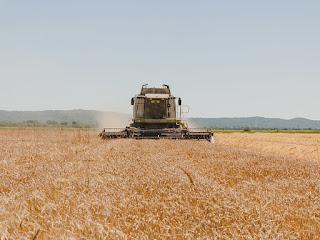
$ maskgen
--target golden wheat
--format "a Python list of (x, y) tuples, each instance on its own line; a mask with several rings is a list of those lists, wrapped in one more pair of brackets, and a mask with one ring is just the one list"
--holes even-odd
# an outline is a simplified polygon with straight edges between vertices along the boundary
[(2, 129), (0, 133), (0, 239), (7, 239), (165, 239), (315, 239), (320, 237), (320, 170), (319, 149), (320, 135), (311, 134), (217, 134), (215, 144), (195, 141), (155, 140), (121, 140), (103, 141), (98, 138), (96, 132), (84, 130)]

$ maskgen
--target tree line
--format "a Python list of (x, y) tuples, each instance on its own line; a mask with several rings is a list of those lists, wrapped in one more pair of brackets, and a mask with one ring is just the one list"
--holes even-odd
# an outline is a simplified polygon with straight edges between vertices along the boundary
[(7, 122), (9, 121), (0, 122), (0, 127), (53, 127), (72, 128), (87, 128), (96, 127), (96, 126), (85, 124), (76, 121), (66, 122), (68, 121), (58, 122), (53, 120), (49, 120), (45, 122), (40, 122), (36, 120), (26, 120), (28, 121), (14, 122)]

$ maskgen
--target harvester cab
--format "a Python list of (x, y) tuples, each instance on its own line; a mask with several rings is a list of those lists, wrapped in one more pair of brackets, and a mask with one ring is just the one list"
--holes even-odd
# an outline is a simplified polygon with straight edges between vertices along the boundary
[(139, 94), (131, 99), (131, 104), (133, 107), (133, 116), (132, 123), (127, 127), (120, 131), (116, 131), (106, 128), (99, 134), (103, 139), (118, 138), (152, 139), (195, 139), (199, 140), (203, 139), (211, 142), (213, 139), (213, 133), (208, 131), (195, 131), (188, 128), (186, 124), (182, 120), (182, 100), (173, 96), (168, 85), (163, 85), (157, 88), (153, 87), (148, 87), (148, 85), (143, 85)]
[[(171, 93), (170, 89), (168, 85), (164, 85), (160, 88), (150, 88), (146, 86), (148, 85), (143, 85), (140, 94), (131, 99), (131, 103), (133, 106), (133, 122), (130, 126), (137, 127), (146, 129), (163, 128), (179, 128), (181, 124), (181, 116), (178, 116), (177, 108), (176, 99)], [(181, 108), (181, 100), (179, 97), (178, 102), (178, 107)]]

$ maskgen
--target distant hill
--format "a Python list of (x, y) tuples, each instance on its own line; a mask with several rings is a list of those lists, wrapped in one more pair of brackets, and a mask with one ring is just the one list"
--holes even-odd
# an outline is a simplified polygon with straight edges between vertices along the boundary
[(131, 118), (130, 114), (126, 114), (111, 112), (105, 112), (90, 110), (57, 110), (35, 111), (6, 111), (0, 110), (0, 123), (21, 123), (25, 122), (36, 121), (40, 123), (47, 123), (48, 121), (53, 124), (60, 124), (65, 125), (66, 123), (70, 124), (75, 123), (83, 125), (87, 125), (93, 127), (122, 127), (127, 125)]
[(255, 129), (307, 129), (320, 130), (320, 121), (316, 120), (311, 120), (303, 118), (296, 118), (288, 120), (277, 118), (252, 117), (251, 117), (245, 118), (195, 118), (189, 119), (190, 125), (197, 127), (202, 127), (220, 129), (242, 129), (246, 128)]
[[(0, 125), (5, 126), (13, 123), (19, 125), (22, 123), (33, 123), (57, 125), (73, 125), (71, 124), (83, 125), (93, 127), (109, 127), (120, 128), (126, 126), (131, 121), (131, 115), (127, 114), (111, 112), (106, 112), (90, 110), (57, 110), (35, 111), (6, 111), (0, 110)], [(246, 118), (189, 118), (187, 121), (191, 127), (225, 129), (242, 129), (246, 128), (255, 129), (313, 129), (320, 130), (320, 121), (316, 120), (311, 120), (303, 118), (297, 118), (288, 120), (277, 118), (250, 117)]]

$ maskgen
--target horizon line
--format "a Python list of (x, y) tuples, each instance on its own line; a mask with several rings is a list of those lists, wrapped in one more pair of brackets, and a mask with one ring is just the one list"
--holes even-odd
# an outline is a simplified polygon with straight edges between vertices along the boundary
[[(275, 119), (285, 120), (289, 121), (292, 120), (301, 119), (313, 121), (320, 121), (320, 119), (315, 119), (304, 117), (283, 118), (279, 117), (267, 117), (255, 115), (256, 116), (247, 116), (235, 117), (237, 116), (231, 117), (212, 117), (204, 116), (198, 117), (200, 116), (195, 116), (185, 117), (185, 119), (196, 119), (194, 118), (203, 119), (222, 119), (220, 118), (231, 119), (250, 118), (256, 118)], [(8, 110), (0, 109), (0, 111), (9, 112), (37, 112), (56, 111), (91, 111), (108, 113), (112, 113), (126, 115), (132, 115), (132, 113), (128, 113), (112, 111), (99, 110), (91, 109), (77, 108), (73, 108), (75, 109), (55, 109), (35, 110)]]

